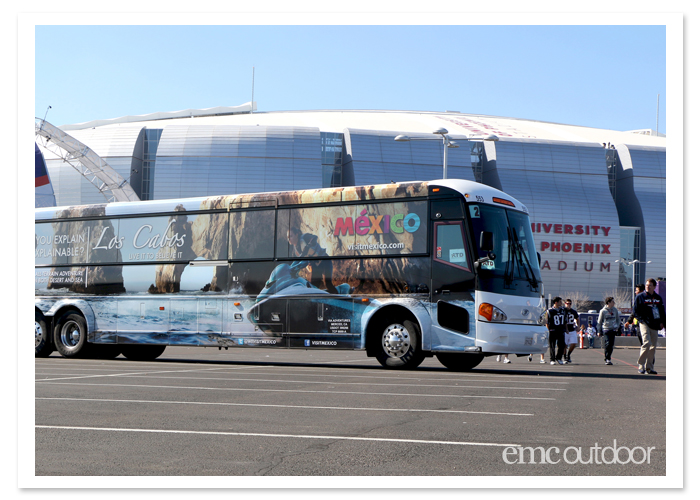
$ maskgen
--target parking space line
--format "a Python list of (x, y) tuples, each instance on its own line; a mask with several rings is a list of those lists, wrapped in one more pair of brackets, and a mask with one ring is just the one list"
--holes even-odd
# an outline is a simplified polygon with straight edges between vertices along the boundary
[(34, 425), (36, 429), (50, 429), (69, 430), (115, 432), (152, 433), (205, 435), (224, 436), (259, 437), (310, 439), (344, 440), (353, 441), (386, 442), (413, 444), (436, 444), (466, 446), (516, 447), (521, 445), (506, 443), (466, 442), (455, 441), (379, 438), (348, 436), (337, 436), (281, 434), (255, 433), (211, 431), (176, 430), (156, 429), (114, 428), (92, 427), (62, 426)]
[[(301, 380), (275, 379), (232, 378), (190, 377), (186, 380), (205, 380), (228, 381), (270, 382), (281, 383), (313, 384), (354, 385), (360, 385), (367, 386), (366, 382), (313, 381)], [(534, 387), (505, 387), (489, 386), (457, 385), (414, 384), (410, 387), (417, 388), (440, 388), (463, 389), (493, 389), (516, 390), (531, 390), (554, 391), (566, 391), (566, 388)], [(388, 386), (395, 387), (396, 383), (372, 383), (372, 386)], [(149, 374), (146, 378), (155, 379), (168, 379), (173, 380), (173, 377), (152, 376)], [(124, 374), (122, 375), (112, 375), (128, 378), (140, 377), (143, 375)]]
[(493, 399), (534, 400), (550, 400), (554, 402), (555, 398), (530, 397), (504, 396), (474, 395), (446, 395), (424, 394), (396, 393), (384, 393), (362, 392), (347, 391), (301, 390), (270, 389), (254, 388), (223, 388), (207, 387), (185, 386), (168, 386), (137, 384), (128, 384), (80, 383), (45, 381), (36, 381), (45, 385), (78, 385), (84, 388), (88, 386), (107, 387), (130, 387), (172, 389), (224, 391), (276, 392), (321, 394), (321, 393), (338, 395), (345, 394), (379, 396), (419, 397), (470, 398)]
[[(338, 374), (316, 373), (312, 374), (300, 373), (281, 373), (277, 372), (273, 373), (268, 372), (264, 373), (256, 372), (246, 372), (241, 375), (266, 375), (287, 376), (322, 377), (367, 379), (376, 380), (381, 379), (407, 381), (422, 381), (439, 382), (443, 381), (454, 382), (468, 382), (471, 378), (465, 377), (456, 379), (454, 378), (439, 378), (417, 377), (408, 377), (403, 375), (387, 376), (369, 376), (346, 374)], [(479, 382), (495, 382), (518, 383), (547, 384), (569, 385), (570, 382), (554, 380), (556, 381), (510, 380), (506, 380), (500, 377), (496, 377), (492, 380), (486, 379), (478, 379)], [(555, 377), (558, 379), (561, 377)]]
[(476, 414), (514, 416), (534, 416), (534, 414), (530, 413), (494, 412), (481, 411), (459, 410), (417, 409), (393, 408), (355, 407), (318, 406), (304, 405), (285, 405), (238, 403), (214, 402), (178, 401), (154, 400), (130, 400), (110, 399), (76, 398), (38, 397), (35, 400), (78, 401), (121, 403), (167, 404), (198, 405), (226, 406), (263, 407), (271, 408), (302, 409), (340, 410), (349, 411), (375, 411), (398, 412), (416, 412), (439, 413)]
[[(332, 378), (340, 378), (382, 380), (418, 381), (435, 382), (461, 382), (465, 383), (472, 380), (469, 378), (450, 379), (444, 378), (412, 377), (400, 376), (369, 376), (346, 374), (339, 374), (317, 373), (312, 374), (300, 373), (291, 373), (249, 372), (245, 371), (242, 375), (259, 375), (292, 376)], [(492, 379), (477, 379), (474, 381), (490, 383), (534, 384), (551, 385), (569, 385), (570, 382), (554, 380), (541, 381), (533, 380), (507, 380), (501, 377), (497, 377)], [(83, 374), (77, 373), (70, 373), (54, 374), (42, 371), (34, 373), (37, 375), (54, 376), (63, 375), (80, 376)], [(225, 370), (237, 371), (239, 373), (246, 368), (221, 368), (220, 373), (225, 374)], [(156, 373), (163, 373), (163, 371), (156, 371), (150, 372), (144, 371), (145, 374)], [(205, 369), (204, 368), (200, 371), (215, 371), (215, 368)], [(106, 371), (95, 369), (86, 369), (83, 371)], [(120, 372), (113, 370), (108, 370), (118, 376)], [(200, 369), (193, 369), (190, 373), (197, 373)], [(130, 370), (126, 370), (122, 375), (129, 375)]]
[(62, 380), (70, 380), (94, 378), (107, 377), (138, 376), (145, 376), (162, 373), (186, 373), (204, 371), (212, 371), (222, 369), (217, 367), (218, 368), (204, 368), (188, 370), (169, 370), (147, 371), (136, 372), (99, 374), (89, 375), (76, 375), (68, 377), (64, 377), (41, 379), (35, 379), (35, 382), (48, 382)]
[[(454, 377), (450, 380), (457, 380), (468, 379), (478, 377), (509, 378), (521, 378), (525, 375), (519, 374), (508, 375), (504, 374), (490, 374), (470, 372), (456, 372), (447, 370), (444, 372), (438, 372), (437, 375), (443, 377), (447, 375)], [(530, 372), (530, 376), (534, 375), (539, 379), (552, 379), (557, 381), (566, 380), (572, 380), (574, 377), (566, 376), (556, 376), (542, 375), (538, 372), (536, 373)], [(419, 369), (411, 372), (403, 372), (401, 375), (401, 380), (408, 379), (402, 375), (409, 373), (415, 375), (419, 375), (423, 378), (436, 374), (432, 372), (422, 371)], [(368, 369), (353, 368), (348, 369), (342, 369), (343, 374), (353, 371), (359, 371), (362, 373), (367, 373)], [(305, 368), (295, 368), (295, 370), (300, 372), (305, 371), (312, 371), (320, 374), (319, 376), (324, 375), (319, 373), (319, 369), (313, 368), (303, 369)], [(267, 366), (265, 367), (282, 369), (288, 367), (276, 366)], [(379, 371), (387, 374), (392, 372), (386, 370)], [(378, 378), (375, 375), (368, 378)], [(373, 366), (372, 371), (377, 371)], [(395, 372), (397, 379), (399, 374)]]

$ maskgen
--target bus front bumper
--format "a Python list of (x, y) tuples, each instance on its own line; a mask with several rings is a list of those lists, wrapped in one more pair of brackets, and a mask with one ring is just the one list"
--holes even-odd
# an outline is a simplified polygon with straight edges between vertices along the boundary
[(544, 353), (549, 349), (548, 338), (548, 332), (544, 326), (530, 324), (526, 325), (478, 321), (475, 346), (480, 347), (483, 353), (532, 354), (539, 354)]

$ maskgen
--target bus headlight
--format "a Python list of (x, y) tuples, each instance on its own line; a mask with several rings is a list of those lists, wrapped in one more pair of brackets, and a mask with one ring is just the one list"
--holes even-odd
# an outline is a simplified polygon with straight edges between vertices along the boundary
[(502, 322), (507, 320), (506, 314), (501, 310), (495, 306), (491, 304), (485, 302), (480, 304), (479, 309), (479, 319), (491, 322)]

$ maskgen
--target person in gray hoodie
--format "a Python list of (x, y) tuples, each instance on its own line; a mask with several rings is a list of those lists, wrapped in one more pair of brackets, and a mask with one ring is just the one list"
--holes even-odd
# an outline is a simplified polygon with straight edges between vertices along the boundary
[(597, 324), (598, 337), (602, 335), (605, 348), (605, 365), (612, 365), (611, 357), (614, 347), (615, 337), (621, 325), (619, 312), (615, 307), (615, 302), (613, 297), (605, 297), (605, 307), (600, 311)]

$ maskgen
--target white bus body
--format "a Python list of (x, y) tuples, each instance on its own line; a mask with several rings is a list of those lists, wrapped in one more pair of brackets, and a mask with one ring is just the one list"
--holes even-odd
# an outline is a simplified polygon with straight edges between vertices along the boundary
[(35, 355), (46, 356), (57, 349), (62, 356), (125, 356), (131, 359), (155, 359), (168, 345), (322, 349), (364, 349), (387, 367), (408, 368), (417, 366), (425, 357), (435, 355), (449, 369), (473, 369), (486, 355), (543, 353), (547, 347), (547, 331), (538, 321), (544, 309), (543, 289), (527, 209), (514, 198), (488, 186), (464, 180), (439, 180), (384, 185), (36, 209), (35, 221)]

